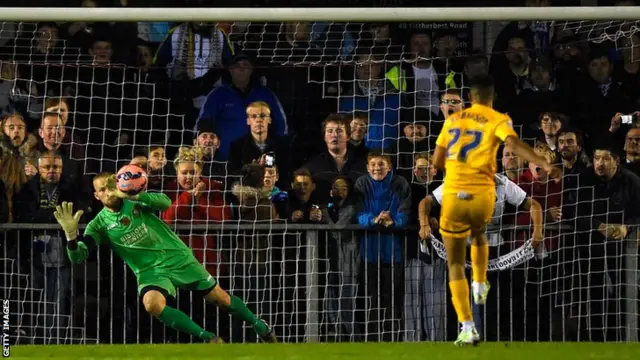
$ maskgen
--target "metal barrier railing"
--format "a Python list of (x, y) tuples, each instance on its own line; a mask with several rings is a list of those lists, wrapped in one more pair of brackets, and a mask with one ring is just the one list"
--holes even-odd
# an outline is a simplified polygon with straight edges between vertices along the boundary
[[(416, 230), (388, 231), (366, 231), (357, 226), (271, 223), (240, 224), (232, 222), (218, 225), (177, 225), (176, 232), (194, 249), (194, 253), (230, 292), (244, 299), (250, 307), (271, 324), (283, 341), (443, 341), (456, 335), (457, 322), (447, 296), (446, 264), (436, 246), (428, 247), (430, 254), (420, 253)], [(638, 334), (638, 251), (635, 232), (605, 259), (588, 259), (584, 257), (591, 245), (587, 234), (573, 232), (570, 228), (546, 227), (547, 235), (559, 238), (558, 247), (548, 250), (544, 259), (538, 254), (518, 266), (510, 266), (512, 260), (525, 255), (529, 228), (504, 226), (488, 230), (501, 233), (506, 243), (492, 250), (495, 268), (490, 275), (493, 296), (486, 307), (474, 309), (474, 316), (487, 340), (507, 340), (560, 341), (579, 340), (636, 341)], [(100, 343), (191, 341), (166, 329), (144, 312), (137, 296), (135, 278), (110, 250), (101, 249), (83, 265), (59, 264), (51, 257), (56, 247), (51, 241), (59, 229), (57, 225), (35, 224), (0, 224), (4, 233), (0, 255), (4, 262), (2, 273), (2, 297), (12, 299), (14, 328), (22, 330), (17, 339), (27, 343)], [(179, 292), (175, 304), (208, 328), (233, 341), (256, 341), (254, 334), (222, 312), (212, 310), (191, 293)], [(398, 243), (399, 249), (388, 246), (386, 242)], [(386, 254), (379, 259), (371, 259), (371, 255)]]

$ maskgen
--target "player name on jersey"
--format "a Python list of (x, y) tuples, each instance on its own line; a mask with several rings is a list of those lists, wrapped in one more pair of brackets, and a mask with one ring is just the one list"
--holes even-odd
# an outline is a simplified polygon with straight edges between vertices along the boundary
[(471, 119), (475, 121), (476, 122), (483, 124), (487, 123), (489, 121), (486, 117), (482, 115), (477, 113), (467, 112), (464, 111), (460, 113), (460, 118), (463, 119)]
[(143, 240), (147, 237), (149, 232), (147, 226), (144, 224), (139, 225), (141, 226), (136, 227), (131, 231), (127, 233), (122, 236), (121, 240), (125, 245), (130, 246), (134, 245)]

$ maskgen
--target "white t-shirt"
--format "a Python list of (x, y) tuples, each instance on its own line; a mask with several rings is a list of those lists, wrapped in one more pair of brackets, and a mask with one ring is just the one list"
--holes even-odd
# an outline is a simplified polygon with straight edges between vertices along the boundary
[[(526, 200), (527, 196), (526, 192), (505, 176), (497, 173), (494, 178), (496, 183), (496, 202), (493, 215), (490, 224), (493, 225), (500, 225), (504, 214), (505, 203), (508, 203), (516, 207), (518, 207)], [(504, 241), (500, 232), (487, 232), (487, 235), (489, 246), (500, 246)], [(438, 204), (441, 204), (443, 189), (443, 184), (432, 192), (432, 196)]]
[(428, 68), (424, 69), (413, 66), (414, 76), (415, 76), (416, 106), (427, 108), (436, 115), (439, 111), (439, 96), (438, 77), (432, 65)]

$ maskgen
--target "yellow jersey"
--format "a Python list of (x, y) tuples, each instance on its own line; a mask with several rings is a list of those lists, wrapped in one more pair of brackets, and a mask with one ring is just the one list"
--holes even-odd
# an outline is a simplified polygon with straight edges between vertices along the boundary
[(508, 136), (518, 136), (513, 129), (511, 118), (507, 115), (500, 113), (489, 107), (475, 104), (469, 108), (453, 114), (446, 119), (441, 132), (438, 137), (436, 145), (446, 149), (445, 172), (445, 177), (443, 189), (443, 193), (464, 192), (471, 194), (477, 194), (495, 186), (494, 177), (497, 167), (497, 151), (501, 142), (505, 141)]

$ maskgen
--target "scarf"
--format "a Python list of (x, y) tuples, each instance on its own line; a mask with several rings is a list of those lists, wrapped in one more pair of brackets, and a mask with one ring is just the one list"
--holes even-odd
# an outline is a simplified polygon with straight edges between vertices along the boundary
[[(489, 260), (488, 267), (488, 272), (502, 271), (510, 269), (525, 263), (535, 257), (539, 259), (546, 257), (546, 250), (540, 246), (540, 250), (534, 249), (532, 240), (529, 240), (520, 247), (504, 255)], [(431, 236), (431, 243), (437, 255), (441, 258), (446, 261), (447, 255), (445, 247), (443, 243), (432, 235)], [(423, 241), (420, 244), (421, 253), (430, 254), (429, 249)], [(466, 264), (466, 268), (471, 268), (471, 262), (467, 261)]]
[(605, 97), (608, 95), (608, 91), (609, 91), (611, 85), (611, 81), (607, 82), (609, 83), (604, 84), (600, 84), (599, 87), (600, 90), (603, 96)]
[(357, 84), (363, 96), (368, 97), (371, 103), (374, 103), (378, 95), (384, 93), (383, 83), (379, 79), (378, 81), (364, 80), (357, 80)]
[[(220, 35), (216, 26), (211, 30), (208, 37), (204, 35), (193, 32), (193, 28), (188, 23), (182, 25), (174, 31), (178, 32), (177, 50), (174, 59), (175, 64), (179, 64), (185, 66), (189, 79), (196, 79), (196, 67), (203, 68), (202, 64), (196, 65), (196, 57), (208, 60), (205, 70), (215, 68), (222, 67), (222, 57), (223, 39)], [(206, 41), (209, 45), (209, 54), (203, 54), (203, 50)], [(199, 41), (199, 53), (195, 54), (196, 48), (196, 35)]]
[(60, 191), (57, 184), (50, 184), (41, 182), (40, 187), (40, 199), (39, 203), (40, 209), (55, 209), (58, 204), (59, 196)]

